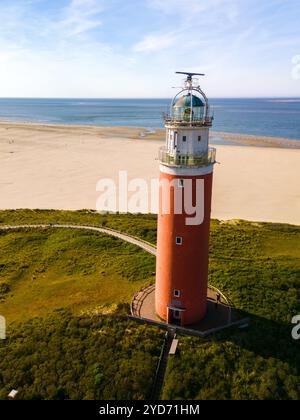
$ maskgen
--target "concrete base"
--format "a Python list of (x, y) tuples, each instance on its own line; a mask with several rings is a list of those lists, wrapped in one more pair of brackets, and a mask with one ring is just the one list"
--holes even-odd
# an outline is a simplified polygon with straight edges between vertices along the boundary
[[(232, 308), (227, 303), (223, 302), (217, 303), (217, 297), (218, 291), (212, 288), (208, 288), (207, 305), (207, 312), (205, 318), (197, 324), (185, 326), (187, 328), (203, 332), (227, 326), (232, 323)], [(141, 318), (157, 322), (166, 322), (158, 317), (155, 311), (155, 286), (153, 285), (136, 294), (132, 302), (132, 315)]]

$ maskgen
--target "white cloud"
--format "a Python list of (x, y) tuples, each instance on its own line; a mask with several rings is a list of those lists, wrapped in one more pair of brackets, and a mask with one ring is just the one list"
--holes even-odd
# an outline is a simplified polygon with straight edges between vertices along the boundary
[(206, 0), (205, 1), (193, 0), (186, 1), (180, 0), (149, 0), (148, 2), (151, 7), (155, 8), (164, 12), (168, 14), (172, 14), (185, 11), (187, 13), (193, 12), (193, 13), (205, 10), (208, 4)]
[(137, 52), (151, 52), (160, 51), (165, 49), (171, 46), (176, 42), (177, 36), (173, 34), (169, 33), (168, 34), (154, 35), (153, 34), (147, 35), (138, 43), (134, 46), (134, 51)]
[(148, 0), (149, 6), (170, 15), (179, 14), (184, 18), (189, 19), (198, 18), (201, 13), (206, 11), (210, 13), (218, 14), (222, 14), (226, 16), (229, 20), (234, 20), (238, 15), (238, 5), (237, 0)]
[[(195, 57), (201, 55), (202, 62), (210, 50), (216, 51), (226, 36), (228, 41), (230, 34), (236, 34), (236, 27), (240, 10), (238, 0), (148, 0), (147, 5), (152, 9), (157, 10), (161, 13), (165, 14), (165, 28), (164, 33), (147, 34), (132, 48), (136, 52), (159, 52), (163, 50), (170, 49), (172, 55), (174, 51), (169, 47), (176, 46), (176, 56), (184, 60), (187, 65), (189, 61), (193, 62)], [(176, 33), (174, 30), (174, 25), (176, 28)]]
[(62, 29), (65, 30), (65, 34), (69, 36), (79, 35), (96, 28), (102, 25), (102, 20), (99, 19), (99, 15), (103, 10), (102, 0), (71, 0), (70, 4), (66, 9), (66, 15), (64, 19), (59, 24)]
[[(0, 91), (2, 96), (22, 96), (109, 97), (170, 96), (173, 92), (168, 88), (181, 82), (173, 72), (180, 70), (203, 72), (209, 77), (200, 80), (210, 96), (272, 95), (282, 92), (287, 96), (299, 94), (300, 85), (291, 78), (291, 56), (298, 54), (299, 34), (295, 11), (292, 25), (290, 16), (283, 19), (278, 0), (260, 3), (256, 0), (147, 0), (140, 2), (136, 15), (131, 3), (120, 0), (66, 0), (47, 10), (33, 7), (47, 0), (0, 0)], [(92, 31), (102, 25), (101, 31)]]

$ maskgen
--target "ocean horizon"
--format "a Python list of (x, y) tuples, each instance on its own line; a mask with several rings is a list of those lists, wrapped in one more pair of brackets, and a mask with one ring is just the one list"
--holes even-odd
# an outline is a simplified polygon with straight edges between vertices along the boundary
[[(139, 127), (149, 129), (164, 128), (163, 113), (167, 113), (170, 109), (171, 99), (166, 98), (136, 99), (56, 98), (0, 98), (0, 120), (16, 122), (41, 123), (71, 125), (120, 126)], [(210, 102), (215, 118), (212, 130), (220, 132), (286, 138), (300, 141), (300, 98), (211, 98)]]

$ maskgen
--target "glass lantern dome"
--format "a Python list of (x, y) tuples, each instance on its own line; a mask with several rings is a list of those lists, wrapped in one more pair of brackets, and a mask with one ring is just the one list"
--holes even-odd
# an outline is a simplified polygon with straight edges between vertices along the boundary
[(199, 121), (204, 119), (205, 115), (205, 103), (197, 96), (189, 93), (183, 96), (182, 96), (174, 101), (172, 108), (173, 119), (180, 121)]

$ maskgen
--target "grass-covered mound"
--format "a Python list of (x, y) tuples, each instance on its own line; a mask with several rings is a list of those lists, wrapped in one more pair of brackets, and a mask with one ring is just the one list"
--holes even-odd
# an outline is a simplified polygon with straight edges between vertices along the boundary
[(254, 314), (279, 323), (290, 323), (292, 317), (300, 312), (300, 226), (278, 225), (269, 223), (257, 224), (248, 222), (224, 223), (214, 221), (212, 225), (211, 236), (210, 263), (210, 282), (214, 285), (221, 288), (229, 297), (236, 307), (249, 313)]
[(169, 358), (163, 398), (220, 399), (300, 399), (300, 343), (293, 340), (291, 336), (292, 326), (291, 321), (293, 316), (300, 314), (300, 227), (270, 224), (256, 224), (244, 222), (233, 223), (220, 223), (215, 221), (212, 228), (211, 239), (210, 270), (210, 283), (217, 286), (227, 294), (243, 317), (250, 317), (250, 328), (244, 331), (234, 330), (217, 335), (213, 340), (206, 340), (186, 338), (180, 338), (179, 350), (175, 358)]
[(69, 308), (76, 314), (93, 311), (104, 311), (119, 303), (130, 303), (134, 293), (145, 285), (154, 280), (155, 258), (137, 247), (112, 237), (95, 232), (82, 230), (54, 229), (38, 230), (32, 229), (15, 231), (0, 232), (0, 313), (6, 317), (8, 324), (16, 320), (20, 321), (37, 316), (43, 316), (58, 308)]
[[(242, 316), (250, 318), (250, 329), (228, 331), (208, 340), (180, 337), (178, 353), (169, 359), (163, 394), (163, 398), (238, 399), (300, 399), (300, 343), (291, 339), (292, 317), (300, 313), (300, 228), (295, 226), (244, 222), (224, 223), (213, 220), (211, 234), (210, 267), (209, 282), (225, 292)], [(8, 232), (0, 236), (0, 295), (4, 299), (0, 304), (0, 314), (10, 313), (12, 320), (47, 314), (56, 308), (67, 307), (78, 313), (100, 306), (107, 306), (121, 302), (129, 302), (132, 294), (144, 284), (154, 280), (155, 259), (137, 248), (117, 240), (94, 233), (83, 231), (48, 230), (44, 231)], [(76, 366), (71, 364), (67, 390), (62, 376), (64, 367), (49, 378), (45, 372), (48, 390), (42, 393), (34, 388), (35, 379), (30, 372), (40, 364), (38, 342), (43, 343), (43, 339), (35, 338), (34, 331), (45, 326), (48, 321), (59, 327), (61, 321), (36, 320), (23, 327), (11, 326), (13, 335), (9, 336), (9, 342), (0, 345), (5, 352), (6, 363), (12, 364), (29, 390), (23, 397), (52, 398), (76, 398), (75, 393), (69, 391), (75, 383)], [(156, 217), (137, 215), (100, 215), (87, 211), (76, 212), (38, 211), (21, 210), (0, 212), (0, 224), (15, 224), (62, 223), (105, 226), (134, 235), (155, 243), (156, 237)], [(82, 370), (87, 369), (83, 375), (89, 383), (100, 382), (107, 371), (111, 386), (105, 385), (105, 393), (97, 395), (86, 393), (86, 385), (77, 386), (79, 398), (133, 398), (130, 385), (128, 393), (117, 394), (118, 389), (125, 390), (123, 384), (133, 376), (117, 364), (118, 368), (112, 372), (110, 364), (119, 359), (119, 348), (115, 351), (116, 342), (107, 333), (107, 351), (109, 363), (100, 365), (102, 370), (93, 367), (97, 364), (81, 357)], [(51, 351), (47, 360), (41, 359), (45, 365), (65, 366), (64, 348), (57, 356)], [(142, 337), (134, 334), (128, 342), (128, 354), (121, 360), (130, 364), (129, 355), (137, 345), (143, 345)], [(12, 373), (2, 378), (1, 389), (20, 386), (20, 382), (14, 383)], [(26, 359), (26, 345), (36, 347), (36, 359)], [(152, 359), (143, 359), (144, 372), (153, 371)], [(26, 343), (18, 332), (29, 327)], [(153, 341), (153, 350), (159, 354), (161, 341)], [(151, 378), (145, 374), (149, 381), (148, 391), (138, 396), (149, 396)], [(115, 324), (115, 333), (122, 329), (123, 322)], [(86, 353), (93, 347), (93, 341), (87, 341)], [(149, 342), (149, 347), (143, 347), (142, 352), (153, 352)], [(109, 317), (107, 331), (114, 328)], [(62, 328), (58, 333), (67, 338)]]
[(75, 317), (67, 312), (61, 312), (47, 318), (32, 320), (15, 327), (9, 331), (8, 338), (5, 342), (0, 342), (0, 399), (6, 399), (11, 389), (18, 389), (18, 399), (117, 399), (117, 400), (150, 398), (152, 385), (163, 339), (163, 333), (154, 328), (137, 325), (114, 316), (88, 318), (84, 317)]
[[(250, 351), (243, 347), (242, 343), (236, 343), (230, 339), (213, 341), (185, 337), (181, 337), (177, 355), (169, 357), (168, 370), (164, 387), (163, 398), (168, 399), (233, 400), (300, 400), (300, 379), (299, 368), (295, 364), (299, 363), (300, 358), (283, 361), (277, 358), (274, 348), (274, 356), (262, 356), (260, 352), (262, 343), (258, 341), (256, 345), (256, 351)], [(290, 346), (289, 341), (285, 345)], [(294, 356), (297, 356), (295, 348)]]

